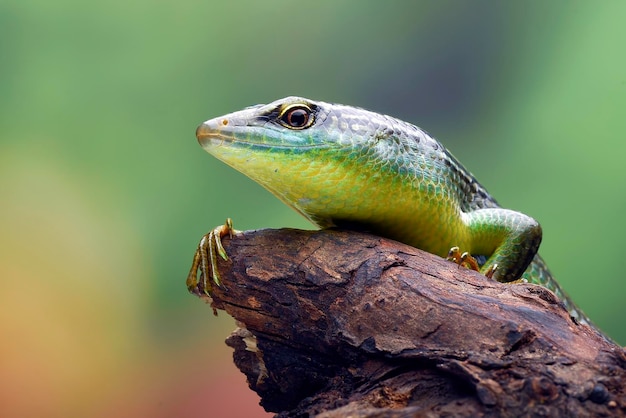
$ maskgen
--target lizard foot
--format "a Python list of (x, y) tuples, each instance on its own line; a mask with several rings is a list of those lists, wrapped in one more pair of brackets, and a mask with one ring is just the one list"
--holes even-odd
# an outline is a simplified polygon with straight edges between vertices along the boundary
[[(210, 297), (213, 287), (212, 282), (221, 287), (222, 285), (217, 267), (217, 254), (226, 262), (229, 258), (222, 244), (222, 238), (228, 235), (231, 239), (235, 234), (241, 232), (233, 229), (232, 221), (229, 217), (224, 224), (216, 227), (208, 233), (203, 236), (200, 241), (194, 256), (192, 265), (186, 281), (187, 287), (190, 292), (199, 296), (204, 295)], [(201, 274), (198, 280), (198, 272)]]
[[(460, 248), (455, 246), (450, 249), (448, 253), (447, 260), (454, 262), (460, 266), (464, 266), (473, 270), (480, 272), (481, 268), (478, 262), (469, 252), (465, 252), (461, 253)], [(487, 268), (484, 274), (487, 278), (492, 278), (497, 268), (497, 264), (493, 264)]]

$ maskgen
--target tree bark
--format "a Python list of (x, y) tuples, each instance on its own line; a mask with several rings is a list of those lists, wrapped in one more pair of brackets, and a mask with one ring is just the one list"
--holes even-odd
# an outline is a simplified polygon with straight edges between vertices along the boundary
[(501, 284), (453, 263), (398, 242), (363, 233), (327, 230), (307, 231), (285, 229), (250, 231), (223, 240), (231, 261), (218, 263), (223, 286), (214, 288), (212, 307), (224, 310), (238, 321), (239, 327), (226, 341), (234, 350), (234, 362), (246, 376), (250, 387), (260, 395), (262, 407), (283, 417), (317, 416), (322, 417), (490, 416), (497, 417), (540, 416), (626, 416), (626, 352), (588, 326), (575, 323), (552, 292), (539, 286), (527, 284)]

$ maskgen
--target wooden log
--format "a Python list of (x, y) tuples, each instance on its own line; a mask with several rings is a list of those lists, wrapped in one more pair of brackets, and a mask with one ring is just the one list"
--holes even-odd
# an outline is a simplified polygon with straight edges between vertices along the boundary
[(226, 341), (234, 350), (234, 362), (246, 376), (250, 387), (260, 395), (262, 407), (280, 417), (313, 416), (327, 417), (484, 416), (503, 417), (534, 416), (626, 416), (626, 352), (588, 326), (575, 323), (552, 292), (539, 286), (527, 284), (501, 284), (453, 263), (398, 242), (363, 233), (330, 230), (310, 231), (285, 229), (248, 231), (223, 240), (231, 261), (218, 263), (223, 286), (214, 289), (212, 307), (226, 311), (238, 321), (239, 327)]

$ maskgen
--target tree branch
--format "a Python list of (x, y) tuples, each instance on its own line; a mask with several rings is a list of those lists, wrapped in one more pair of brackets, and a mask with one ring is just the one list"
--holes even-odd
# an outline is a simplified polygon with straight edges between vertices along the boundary
[(539, 286), (501, 284), (435, 256), (394, 241), (362, 233), (335, 231), (280, 230), (247, 231), (223, 242), (232, 261), (219, 263), (223, 287), (214, 289), (212, 305), (236, 318), (240, 327), (226, 341), (234, 350), (235, 365), (247, 375), (249, 386), (261, 396), (261, 405), (282, 417), (316, 415), (323, 417), (432, 416), (444, 415), (461, 416), (626, 416), (626, 356), (623, 349), (608, 341), (590, 327), (574, 323), (552, 292)]

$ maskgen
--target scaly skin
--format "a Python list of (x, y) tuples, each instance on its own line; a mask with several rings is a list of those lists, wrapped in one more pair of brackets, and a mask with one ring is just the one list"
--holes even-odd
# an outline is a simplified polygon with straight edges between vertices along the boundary
[[(324, 228), (335, 226), (363, 230), (394, 239), (443, 257), (455, 246), (463, 252), (482, 256), (481, 273), (493, 271), (493, 278), (503, 283), (521, 279), (551, 289), (563, 301), (572, 317), (585, 324), (590, 322), (560, 288), (537, 253), (542, 234), (539, 224), (529, 216), (502, 208), (464, 167), (438, 142), (418, 127), (391, 117), (352, 107), (313, 101), (297, 97), (289, 97), (266, 105), (258, 105), (204, 122), (197, 130), (198, 141), (207, 152), (256, 181), (319, 227)], [(207, 281), (208, 271), (202, 269), (203, 283), (199, 286), (196, 279), (198, 265), (196, 261), (188, 280), (188, 287), (194, 291), (201, 287), (209, 295), (211, 283)], [(197, 253), (207, 254), (219, 237), (231, 232), (220, 228)], [(213, 267), (216, 259), (214, 249), (210, 258)], [(219, 284), (214, 271), (213, 280)]]

